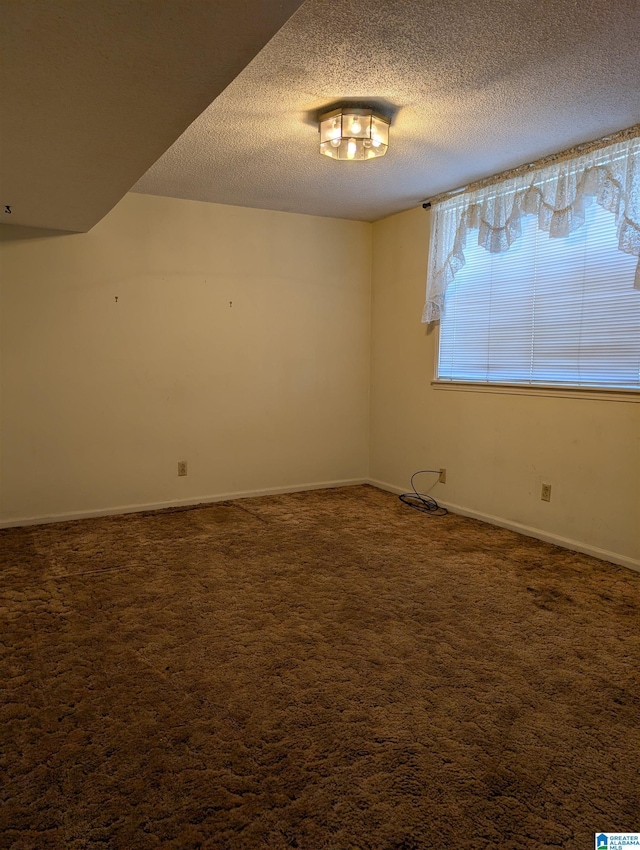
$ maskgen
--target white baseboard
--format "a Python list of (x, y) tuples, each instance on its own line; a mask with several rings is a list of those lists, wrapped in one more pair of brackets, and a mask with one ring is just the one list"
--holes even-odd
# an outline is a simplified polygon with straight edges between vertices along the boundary
[(205, 495), (187, 499), (171, 500), (155, 503), (133, 504), (83, 511), (62, 513), (42, 516), (22, 517), (0, 521), (0, 529), (60, 522), (149, 511), (214, 503), (224, 501), (263, 496), (360, 485), (368, 483), (368, 479), (360, 478), (285, 486), (232, 492), (213, 495)]
[[(508, 520), (478, 511), (468, 509), (461, 506), (445, 502), (439, 501), (442, 506), (453, 513), (480, 520), (487, 523), (501, 527), (565, 548), (575, 551), (640, 572), (640, 560), (638, 560), (577, 541), (557, 535), (513, 521)], [(407, 488), (400, 488), (389, 483), (370, 479), (368, 483), (378, 488), (398, 495), (407, 492)]]
[(407, 488), (401, 488), (391, 484), (377, 480), (369, 479), (368, 483), (372, 486), (395, 494), (399, 495), (403, 494), (407, 492)]
[[(185, 507), (253, 497), (368, 484), (377, 488), (399, 495), (408, 490), (386, 482), (373, 479), (359, 478), (240, 491), (153, 503), (125, 505), (99, 509), (42, 516), (23, 517), (0, 521), (0, 529), (15, 527), (44, 524), (180, 507)], [(451, 512), (476, 519), (538, 539), (640, 572), (640, 560), (635, 559), (543, 531), (523, 524), (445, 502), (439, 503)]]

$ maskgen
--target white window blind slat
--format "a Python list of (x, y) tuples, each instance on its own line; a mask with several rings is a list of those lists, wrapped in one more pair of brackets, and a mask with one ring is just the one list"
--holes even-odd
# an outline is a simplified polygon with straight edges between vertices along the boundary
[(564, 238), (553, 238), (538, 229), (535, 215), (522, 220), (522, 236), (505, 253), (491, 254), (479, 245), (465, 250), (466, 263), (446, 290), (446, 312), (441, 320), (438, 366), (438, 380), (490, 383), (539, 384), (603, 388), (640, 389), (640, 291), (632, 287), (637, 259), (619, 250), (614, 216), (593, 202), (586, 210), (585, 224)]

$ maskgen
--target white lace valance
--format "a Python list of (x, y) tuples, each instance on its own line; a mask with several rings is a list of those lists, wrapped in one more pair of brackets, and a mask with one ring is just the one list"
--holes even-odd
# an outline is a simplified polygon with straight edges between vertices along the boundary
[[(585, 207), (592, 197), (603, 207), (615, 215), (620, 250), (640, 257), (640, 137), (636, 137), (472, 191), (457, 195), (434, 205), (432, 212), (432, 225), (427, 284), (427, 297), (423, 315), (423, 322), (438, 320), (443, 310), (446, 289), (465, 262), (464, 253), (468, 231), (478, 229), (478, 245), (494, 253), (506, 251), (521, 234), (521, 216), (536, 213), (539, 228), (549, 232), (550, 237), (565, 236), (583, 224)], [(640, 259), (633, 285), (640, 290)]]

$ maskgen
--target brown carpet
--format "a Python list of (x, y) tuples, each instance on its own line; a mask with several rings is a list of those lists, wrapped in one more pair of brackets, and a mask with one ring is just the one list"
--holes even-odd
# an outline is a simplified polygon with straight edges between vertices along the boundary
[(365, 850), (592, 848), (594, 831), (631, 831), (640, 828), (638, 787), (640, 575), (460, 516), (432, 520), (371, 486), (260, 498), (199, 508), (1, 531), (2, 564), (2, 847), (25, 848), (167, 848)]

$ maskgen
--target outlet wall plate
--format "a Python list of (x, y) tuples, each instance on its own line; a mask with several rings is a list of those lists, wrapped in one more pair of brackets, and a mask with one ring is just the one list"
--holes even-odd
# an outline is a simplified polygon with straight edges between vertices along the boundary
[(438, 482), (439, 483), (445, 484), (446, 482), (446, 468), (440, 468)]
[(550, 502), (551, 498), (551, 485), (543, 483), (541, 489), (541, 500), (545, 501)]
[(187, 474), (187, 462), (185, 461), (179, 461), (178, 464), (178, 476), (186, 476)]

